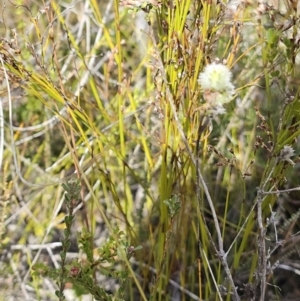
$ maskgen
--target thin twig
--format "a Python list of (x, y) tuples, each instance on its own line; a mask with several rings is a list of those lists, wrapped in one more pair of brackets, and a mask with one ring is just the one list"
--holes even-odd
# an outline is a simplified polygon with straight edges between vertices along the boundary
[(271, 191), (265, 192), (266, 191), (261, 191), (261, 194), (264, 195), (268, 195), (277, 194), (286, 193), (294, 191), (299, 191), (300, 189), (300, 187), (295, 187), (297, 188), (292, 188), (284, 190)]
[(258, 251), (259, 255), (258, 262), (258, 274), (257, 276), (260, 283), (260, 301), (263, 301), (265, 296), (266, 286), (267, 263), (267, 258), (265, 241), (266, 237), (266, 229), (263, 224), (262, 209), (262, 204), (263, 200), (262, 195), (260, 190), (258, 190), (257, 197), (257, 222), (259, 231), (258, 240)]

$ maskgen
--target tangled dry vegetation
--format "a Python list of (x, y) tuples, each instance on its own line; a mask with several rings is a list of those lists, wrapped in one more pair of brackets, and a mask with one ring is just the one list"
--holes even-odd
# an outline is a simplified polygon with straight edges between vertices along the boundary
[(160, 0), (50, 1), (3, 0), (0, 33), (0, 165), (1, 169), (0, 230), (0, 300), (123, 300), (269, 300), (299, 300), (300, 255), (299, 146), (300, 103), (299, 99), (300, 31), (299, 26), (300, 6), (297, 0), (265, 1)]

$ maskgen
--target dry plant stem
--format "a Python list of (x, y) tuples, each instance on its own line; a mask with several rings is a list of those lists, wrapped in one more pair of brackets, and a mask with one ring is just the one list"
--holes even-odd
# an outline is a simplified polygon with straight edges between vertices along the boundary
[(288, 193), (294, 191), (299, 191), (300, 189), (300, 187), (296, 187), (296, 188), (287, 189), (285, 190), (269, 191), (268, 192), (262, 191), (261, 192), (262, 195), (270, 195), (275, 194)]
[[(203, 189), (207, 199), (213, 217), (214, 225), (216, 230), (218, 241), (218, 246), (219, 250), (213, 245), (218, 256), (224, 268), (227, 277), (233, 290), (233, 301), (239, 301), (240, 299), (231, 274), (228, 264), (226, 260), (226, 253), (224, 252), (223, 243), (220, 227), (218, 221), (217, 215), (215, 211), (213, 203), (207, 186), (202, 175), (200, 168), (198, 166), (197, 173), (198, 177), (198, 181), (201, 185)], [(185, 135), (183, 129), (176, 111), (175, 103), (171, 92), (169, 88), (168, 83), (167, 77), (162, 60), (161, 60), (156, 41), (154, 35), (153, 30), (150, 26), (150, 34), (149, 34), (153, 44), (155, 53), (155, 57), (157, 61), (159, 69), (162, 75), (163, 80), (165, 83), (167, 95), (168, 100), (179, 132), (184, 143), (188, 153), (195, 167), (197, 167), (197, 161), (189, 145)]]
[[(203, 258), (204, 256), (206, 262), (208, 263), (207, 265), (211, 275), (213, 281), (217, 291), (218, 297), (219, 295), (219, 300), (222, 301), (223, 301), (219, 287), (215, 278), (207, 257), (205, 252), (203, 251), (202, 250)], [(215, 245), (212, 240), (212, 238), (209, 232), (208, 231), (210, 239), (210, 240), (213, 244), (215, 249), (216, 249)], [(206, 224), (205, 225), (206, 227)]]
[(260, 282), (260, 301), (263, 301), (264, 299), (266, 287), (266, 280), (267, 262), (267, 258), (265, 242), (266, 236), (266, 229), (263, 224), (262, 209), (262, 204), (263, 200), (262, 196), (261, 191), (258, 191), (258, 194), (257, 199), (258, 197), (257, 206), (257, 221), (259, 230), (258, 241), (259, 256), (258, 261), (258, 274), (257, 276)]
[(260, 286), (260, 292), (259, 290), (260, 296), (258, 300), (263, 301), (265, 297), (266, 288), (267, 266), (267, 258), (265, 240), (266, 242), (266, 229), (263, 224), (262, 205), (262, 204), (264, 200), (263, 195), (263, 191), (264, 187), (265, 187), (274, 171), (275, 167), (273, 166), (267, 178), (264, 182), (263, 182), (261, 190), (260, 187), (257, 192), (257, 212), (258, 236), (258, 264), (257, 279)]
[[(199, 157), (197, 157), (196, 162), (196, 171), (197, 183), (196, 187), (197, 199), (198, 200), (197, 205), (198, 216), (200, 216), (201, 215), (210, 240), (215, 250), (217, 250), (217, 249), (213, 240), (211, 236), (211, 234), (207, 226), (207, 225), (203, 211), (200, 208), (201, 193), (200, 189), (201, 185), (200, 180), (200, 176), (199, 171), (200, 173), (200, 167), (199, 163), (200, 163)], [(204, 250), (202, 250), (202, 247), (200, 239), (200, 221), (198, 221), (198, 230), (197, 228), (198, 234), (197, 232), (198, 237), (199, 255), (199, 259), (201, 258), (200, 255), (204, 257), (211, 275), (213, 281), (217, 291), (220, 301), (224, 300), (223, 299), (220, 292), (219, 287), (216, 281), (213, 273), (210, 266), (209, 261)], [(200, 150), (200, 138), (201, 124), (199, 124), (197, 141), (196, 144), (196, 152), (194, 153), (198, 154)], [(201, 288), (201, 283), (199, 283), (199, 288)], [(199, 273), (201, 273), (201, 271), (199, 268)], [(201, 280), (199, 276), (199, 281)], [(201, 295), (200, 293), (200, 297), (202, 297)]]

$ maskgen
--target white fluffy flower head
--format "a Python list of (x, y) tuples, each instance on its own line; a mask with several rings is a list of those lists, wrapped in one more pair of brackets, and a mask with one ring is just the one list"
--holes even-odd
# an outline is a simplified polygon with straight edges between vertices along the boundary
[(283, 159), (290, 159), (290, 156), (291, 158), (294, 154), (294, 149), (289, 145), (284, 145), (283, 149), (281, 150), (280, 155)]
[(233, 96), (235, 88), (231, 81), (232, 75), (229, 69), (224, 64), (213, 63), (206, 66), (203, 71), (199, 74), (198, 82), (201, 86), (201, 88), (204, 93), (204, 97), (205, 101), (213, 106), (221, 106), (231, 100)]

